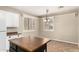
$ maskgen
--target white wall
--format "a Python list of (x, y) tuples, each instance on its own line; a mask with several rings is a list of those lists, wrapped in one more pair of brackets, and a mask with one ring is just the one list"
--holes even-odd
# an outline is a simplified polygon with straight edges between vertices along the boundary
[(78, 33), (78, 47), (79, 45), (79, 10), (78, 12), (77, 23), (78, 27), (77, 30), (78, 28), (77, 32), (78, 31), (77, 35)]
[[(40, 36), (44, 36), (47, 37), (52, 40), (65, 41), (67, 42), (78, 43), (77, 30), (77, 17), (75, 17), (75, 13), (71, 13), (67, 14), (59, 15), (55, 16), (54, 23), (54, 31), (52, 32), (48, 31), (50, 32), (41, 31)], [(41, 26), (40, 25), (40, 27), (41, 27)]]
[(18, 31), (17, 27), (7, 27), (7, 32), (17, 32)]
[(70, 13), (72, 14), (68, 14), (60, 15), (55, 17), (55, 30), (54, 34), (56, 39), (60, 40), (65, 41), (76, 43), (78, 43), (77, 36), (77, 20), (75, 16), (75, 13)]

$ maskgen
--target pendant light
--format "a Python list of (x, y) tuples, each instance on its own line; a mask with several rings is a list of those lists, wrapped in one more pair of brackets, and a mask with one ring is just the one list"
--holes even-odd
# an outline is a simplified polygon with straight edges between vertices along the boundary
[(46, 15), (44, 21), (45, 22), (47, 22), (47, 24), (50, 20), (48, 16), (48, 9), (46, 9)]

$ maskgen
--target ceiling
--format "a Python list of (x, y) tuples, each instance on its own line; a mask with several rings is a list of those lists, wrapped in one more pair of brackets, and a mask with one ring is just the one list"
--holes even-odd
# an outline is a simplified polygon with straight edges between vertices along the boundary
[(52, 14), (66, 11), (74, 10), (79, 8), (79, 6), (64, 6), (63, 8), (59, 8), (59, 6), (11, 6), (11, 7), (19, 10), (27, 13), (35, 16), (41, 16), (46, 15), (46, 9), (50, 10), (48, 12), (48, 14)]

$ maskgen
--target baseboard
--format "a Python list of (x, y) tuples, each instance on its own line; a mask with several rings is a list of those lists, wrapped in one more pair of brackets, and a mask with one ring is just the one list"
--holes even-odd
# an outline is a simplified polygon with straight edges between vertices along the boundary
[(53, 39), (53, 40), (62, 42), (69, 43), (73, 44), (78, 45), (78, 43), (66, 41), (61, 40), (57, 39)]

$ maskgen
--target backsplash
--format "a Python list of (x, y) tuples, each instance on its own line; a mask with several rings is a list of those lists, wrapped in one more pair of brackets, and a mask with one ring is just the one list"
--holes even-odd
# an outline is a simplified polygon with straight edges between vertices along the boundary
[(17, 32), (18, 31), (17, 27), (7, 27), (7, 32)]

